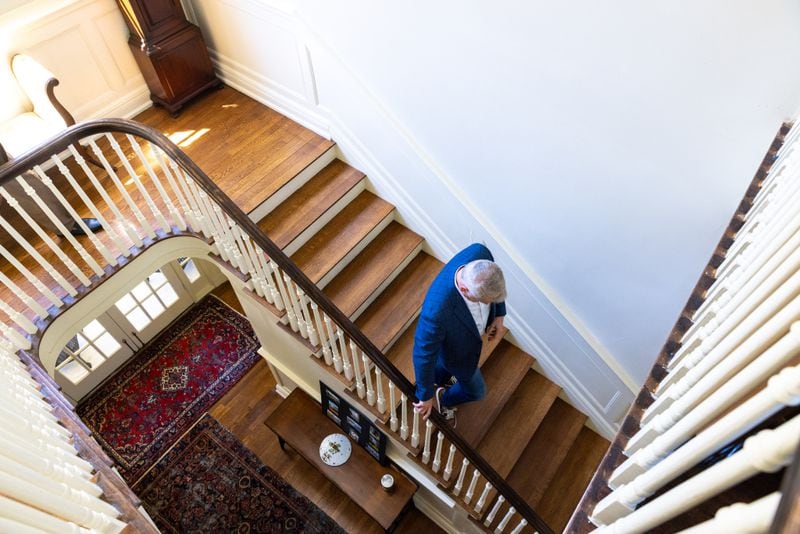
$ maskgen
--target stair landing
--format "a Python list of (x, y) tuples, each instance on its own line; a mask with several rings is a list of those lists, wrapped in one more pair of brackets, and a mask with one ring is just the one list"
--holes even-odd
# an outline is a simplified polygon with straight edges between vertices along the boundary
[(282, 115), (231, 88), (224, 87), (219, 90), (207, 93), (189, 103), (178, 117), (173, 118), (161, 108), (149, 108), (133, 119), (153, 127), (171, 139), (245, 212), (249, 213), (297, 175), (335, 144)]

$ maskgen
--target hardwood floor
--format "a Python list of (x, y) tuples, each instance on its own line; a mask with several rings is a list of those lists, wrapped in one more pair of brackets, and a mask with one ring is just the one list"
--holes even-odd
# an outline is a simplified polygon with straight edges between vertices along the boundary
[[(265, 362), (261, 360), (222, 398), (208, 411), (263, 461), (289, 483), (323, 510), (348, 532), (365, 533), (378, 533), (383, 531), (380, 526), (323, 476), (318, 470), (288, 447), (286, 452), (281, 450), (273, 433), (262, 423), (283, 400), (275, 391), (276, 383)], [(413, 509), (403, 517), (395, 532), (412, 534), (444, 532), (417, 509)], [(226, 283), (212, 292), (232, 307), (241, 311), (241, 307), (230, 285)]]

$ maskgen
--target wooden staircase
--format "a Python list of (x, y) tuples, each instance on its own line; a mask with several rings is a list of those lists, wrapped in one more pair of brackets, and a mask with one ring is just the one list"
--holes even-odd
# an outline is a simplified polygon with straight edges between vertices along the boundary
[[(414, 332), (422, 301), (429, 285), (444, 264), (425, 251), (424, 238), (406, 227), (394, 206), (374, 193), (364, 173), (335, 158), (334, 144), (227, 87), (199, 99), (176, 119), (155, 108), (145, 111), (135, 119), (165, 132), (197, 132), (201, 127), (207, 134), (182, 148), (259, 227), (383, 353), (401, 374), (414, 383), (412, 356)], [(564, 401), (561, 388), (534, 370), (535, 359), (499, 335), (493, 343), (486, 342), (479, 362), (487, 385), (487, 398), (459, 408), (456, 432), (492, 466), (556, 532), (564, 528), (609, 443), (584, 425), (586, 417)], [(399, 438), (395, 440), (452, 497), (462, 460), (461, 452), (455, 453), (450, 480), (443, 479), (446, 450), (438, 473), (421, 460), (422, 437), (418, 448)], [(463, 501), (470, 476), (455, 501), (481, 526), (494, 505), (493, 489), (480, 513), (473, 511), (482, 489), (478, 487), (469, 507)], [(385, 424), (384, 429), (390, 436), (389, 411), (382, 414), (350, 390), (352, 400)], [(340, 380), (352, 391), (355, 383), (323, 364), (321, 373), (328, 381)], [(288, 327), (283, 330), (297, 339), (309, 354), (319, 349)], [(489, 525), (492, 530), (506, 512), (507, 502), (498, 509)], [(281, 311), (253, 294), (270, 312), (286, 321)]]
[[(271, 186), (276, 190), (286, 186), (295, 191), (256, 223), (287, 254), (366, 335), (410, 381), (414, 382), (412, 355), (414, 330), (425, 292), (444, 263), (423, 251), (423, 238), (398, 222), (395, 208), (369, 190), (366, 175), (335, 158), (314, 175), (301, 184)], [(586, 417), (558, 396), (562, 389), (534, 370), (534, 358), (503, 338), (485, 346), (480, 365), (487, 385), (486, 399), (459, 408), (456, 431), (489, 462), (556, 532), (564, 528), (609, 443), (586, 426)], [(484, 509), (477, 515), (473, 508), (463, 504), (463, 493), (454, 499), (483, 529), (493, 529), (505, 513), (506, 503), (495, 512), (494, 520), (484, 525), (495, 495), (489, 494)], [(418, 462), (445, 491), (452, 492), (456, 477), (446, 481), (420, 460), (420, 447), (415, 449), (409, 448), (408, 456)], [(353, 394), (352, 399), (385, 423), (388, 418)], [(352, 388), (353, 384), (338, 373), (331, 375)], [(330, 151), (320, 149), (318, 158), (330, 159)], [(455, 473), (462, 462), (457, 454), (454, 464)], [(309, 341), (293, 333), (307, 347)]]

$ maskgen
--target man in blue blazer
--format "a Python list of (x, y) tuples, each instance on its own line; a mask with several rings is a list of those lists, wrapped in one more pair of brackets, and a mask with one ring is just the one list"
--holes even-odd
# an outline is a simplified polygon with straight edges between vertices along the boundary
[(482, 335), (487, 331), (491, 340), (502, 325), (505, 314), (505, 282), (502, 271), (485, 245), (475, 243), (461, 251), (448, 262), (434, 280), (425, 297), (415, 335), (413, 358), (416, 380), (416, 393), (418, 400), (413, 406), (426, 420), (434, 406), (455, 426), (455, 414), (453, 407), (461, 403), (479, 400), (485, 396), (485, 384), (478, 367), (482, 344)]

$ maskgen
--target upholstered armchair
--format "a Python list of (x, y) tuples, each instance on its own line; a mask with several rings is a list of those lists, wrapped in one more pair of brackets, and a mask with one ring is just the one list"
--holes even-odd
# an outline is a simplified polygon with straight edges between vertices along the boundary
[[(9, 158), (14, 158), (32, 149), (54, 136), (67, 127), (75, 124), (75, 120), (71, 114), (55, 96), (54, 89), (59, 83), (58, 79), (48, 70), (31, 57), (23, 54), (17, 54), (12, 58), (11, 69), (18, 85), (27, 100), (12, 116), (0, 122), (0, 142)], [(86, 160), (99, 165), (84, 147), (79, 146), (78, 149)]]

